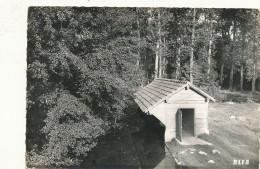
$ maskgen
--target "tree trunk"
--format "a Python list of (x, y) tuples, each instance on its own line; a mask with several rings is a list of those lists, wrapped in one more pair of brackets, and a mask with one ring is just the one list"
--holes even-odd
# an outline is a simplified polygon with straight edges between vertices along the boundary
[(235, 34), (236, 32), (236, 23), (234, 20), (233, 27), (233, 41), (232, 48), (231, 61), (231, 65), (230, 76), (229, 85), (229, 89), (230, 91), (233, 90), (233, 78), (234, 66), (234, 62), (235, 48), (235, 44), (236, 38), (235, 40), (236, 36)]
[(240, 68), (240, 77), (241, 75), (240, 80), (240, 89), (242, 93), (243, 90), (243, 71), (244, 67), (243, 69), (243, 63), (241, 63)]
[(181, 51), (180, 38), (178, 38), (177, 41), (177, 46), (176, 44), (177, 48), (177, 53), (176, 58), (177, 56), (176, 61), (176, 79), (179, 79), (180, 77), (180, 57)]
[[(156, 59), (155, 60), (155, 70), (154, 72), (151, 72), (149, 69), (148, 63), (147, 60), (148, 60), (147, 53), (147, 47), (148, 49), (147, 45), (148, 47), (147, 42), (147, 38), (144, 38), (145, 45), (144, 56), (145, 61), (144, 61), (146, 69), (146, 73), (148, 82), (148, 84), (155, 79), (152, 79), (157, 77), (155, 72), (156, 72)], [(149, 31), (150, 27), (150, 20), (149, 22), (150, 18), (152, 21), (152, 14), (151, 9), (148, 8), (147, 11), (149, 13), (149, 17), (147, 18), (146, 23), (148, 25), (147, 28)], [(144, 35), (147, 36), (147, 35), (148, 34)], [(158, 72), (158, 67), (157, 70)], [(153, 76), (154, 74), (154, 78)]]
[(156, 52), (155, 65), (155, 76), (154, 74), (155, 79), (158, 78), (158, 73), (159, 59), (159, 41), (157, 41)]
[(194, 7), (193, 12), (193, 26), (192, 31), (191, 44), (190, 59), (190, 83), (193, 83), (193, 59), (194, 45), (195, 27), (195, 20), (196, 10)]
[(221, 39), (222, 37), (221, 44), (221, 68), (220, 83), (221, 89), (223, 89), (223, 84), (224, 76), (223, 72), (224, 70), (225, 58), (226, 54), (225, 56), (225, 48), (223, 40), (224, 38), (224, 31), (222, 26), (221, 33)]
[(159, 78), (163, 77), (162, 76), (162, 66), (163, 65), (162, 61), (163, 63), (162, 58), (161, 43), (162, 43), (161, 40), (161, 28), (160, 13), (160, 9), (158, 12), (158, 37), (159, 49), (158, 47), (159, 53), (158, 51), (159, 55)]
[(233, 89), (233, 76), (234, 66), (233, 62), (234, 62), (232, 58), (231, 64), (230, 75), (229, 86), (229, 90), (232, 91)]
[(164, 38), (163, 43), (163, 54), (161, 54), (162, 60), (162, 77), (165, 78), (165, 72), (166, 62), (166, 58), (162, 55), (165, 53), (166, 49), (166, 40), (164, 36), (163, 40)]
[(222, 61), (221, 68), (220, 82), (220, 85), (222, 89), (223, 87), (223, 75), (224, 65), (224, 61)]
[(253, 71), (252, 84), (252, 92), (255, 92), (255, 88), (256, 76), (256, 59), (254, 59), (253, 66)]
[(140, 26), (139, 13), (138, 9), (136, 9), (137, 21), (136, 20), (137, 24), (138, 28), (137, 27), (138, 41), (138, 53), (139, 59), (137, 61), (137, 65), (139, 65), (141, 60), (141, 56), (140, 51), (141, 50), (140, 47), (141, 36), (140, 35)]
[(146, 74), (145, 72), (147, 83), (146, 81), (146, 85), (149, 84), (151, 79), (150, 78), (150, 73), (148, 69), (147, 58), (147, 53), (146, 48), (147, 50), (147, 43), (145, 38), (144, 40), (145, 46), (143, 52), (144, 60), (145, 70)]
[(208, 57), (208, 73), (207, 71), (208, 74), (208, 78), (210, 75), (211, 68), (211, 64), (212, 50), (212, 35), (213, 23), (214, 22), (210, 21), (210, 28), (209, 32), (210, 32), (209, 38), (209, 42)]
[(240, 60), (240, 89), (241, 93), (243, 90), (243, 72), (244, 70), (243, 71), (244, 67), (244, 62), (243, 64), (244, 60), (243, 62), (244, 53), (245, 41), (245, 34), (243, 31), (242, 36), (242, 52)]
[[(159, 69), (158, 71), (159, 63), (159, 40), (157, 40), (156, 51), (155, 49), (156, 54), (155, 59), (155, 68), (154, 75), (154, 79), (158, 78), (158, 73)], [(150, 23), (149, 19), (153, 20), (152, 19), (152, 14), (153, 16), (152, 11), (152, 10), (150, 7), (148, 11), (150, 15), (150, 17), (148, 20), (148, 24), (150, 24)]]
[[(137, 64), (136, 62), (137, 67), (139, 67), (141, 63), (142, 58), (141, 57), (141, 51), (140, 53), (141, 49), (140, 44), (141, 39), (140, 32), (140, 27), (139, 12), (137, 7), (136, 12), (136, 17), (137, 15), (136, 20), (137, 25), (138, 29), (137, 27), (138, 42), (138, 54), (139, 58), (137, 60)], [(145, 77), (142, 77), (141, 86), (143, 87), (145, 84)]]

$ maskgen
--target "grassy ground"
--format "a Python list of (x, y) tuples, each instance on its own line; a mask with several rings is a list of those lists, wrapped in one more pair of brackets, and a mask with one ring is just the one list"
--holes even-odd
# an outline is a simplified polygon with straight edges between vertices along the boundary
[[(180, 146), (173, 142), (169, 143), (171, 151), (175, 154), (177, 159), (178, 159), (189, 166), (196, 166), (200, 167), (204, 166), (207, 168), (225, 168), (229, 169), (234, 168), (251, 168), (253, 169), (258, 168), (259, 150), (259, 130), (260, 108), (260, 104), (254, 103), (239, 103), (228, 102), (224, 103), (211, 103), (209, 106), (209, 127), (210, 135), (205, 135), (199, 136), (203, 139), (213, 144), (213, 146)], [(240, 165), (233, 165), (234, 160), (249, 160), (249, 165), (244, 166)], [(213, 149), (219, 150), (221, 154), (212, 154)], [(209, 160), (213, 160), (216, 163), (212, 164), (207, 163)], [(201, 154), (200, 155), (199, 151), (207, 153), (207, 155)]]

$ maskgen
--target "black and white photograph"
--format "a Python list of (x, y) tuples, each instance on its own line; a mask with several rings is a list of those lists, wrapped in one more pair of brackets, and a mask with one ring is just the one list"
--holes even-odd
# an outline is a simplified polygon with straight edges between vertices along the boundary
[[(18, 140), (25, 145), (24, 160), (26, 169), (168, 169), (255, 169), (259, 168), (260, 148), (260, 10), (255, 8), (173, 7), (153, 7), (63, 6), (42, 6), (37, 4), (27, 7), (26, 12), (25, 74), (24, 119), (26, 125), (24, 133), (25, 140)], [(8, 151), (10, 146), (1, 143), (0, 152), (4, 149)], [(16, 90), (12, 85), (9, 89), (1, 87), (0, 94), (5, 90)], [(11, 126), (17, 123), (15, 117), (12, 122), (2, 122)], [(0, 25), (0, 37), (4, 35), (1, 31), (8, 28)], [(11, 103), (15, 108), (15, 101)]]

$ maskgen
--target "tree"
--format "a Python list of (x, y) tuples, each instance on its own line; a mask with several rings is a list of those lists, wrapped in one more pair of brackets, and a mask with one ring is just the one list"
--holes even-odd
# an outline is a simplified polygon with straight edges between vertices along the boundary
[(236, 35), (236, 30), (237, 24), (235, 19), (232, 23), (233, 30), (232, 33), (233, 37), (232, 42), (233, 40), (232, 45), (232, 46), (231, 50), (232, 48), (231, 59), (231, 66), (230, 75), (229, 86), (229, 90), (232, 90), (233, 88), (233, 82), (234, 66), (235, 49)]
[(184, 50), (185, 52), (187, 47), (186, 47), (188, 36), (190, 38), (187, 32), (189, 32), (187, 23), (185, 23), (185, 18), (187, 17), (189, 9), (179, 8), (171, 8), (173, 9), (169, 9), (167, 17), (164, 21), (166, 21), (165, 26), (165, 36), (168, 43), (166, 43), (167, 49), (165, 53), (166, 61), (167, 62), (166, 67), (166, 73), (168, 78), (172, 78), (179, 79), (182, 77), (181, 67), (181, 63), (187, 56), (186, 55), (182, 57)]
[(245, 9), (243, 10), (239, 10), (238, 13), (237, 17), (238, 23), (238, 29), (239, 29), (237, 37), (238, 37), (238, 44), (241, 48), (241, 50), (238, 50), (238, 55), (240, 55), (239, 61), (240, 69), (240, 91), (243, 91), (244, 71), (244, 67), (246, 59), (246, 53), (250, 52), (248, 51), (246, 51), (246, 44), (248, 41), (248, 34), (250, 31), (251, 27), (249, 22), (252, 21), (253, 17), (252, 19), (253, 15), (252, 14), (253, 10), (249, 10)]
[(156, 48), (156, 52), (155, 67), (155, 76), (153, 77), (158, 78), (158, 77), (161, 78), (161, 49), (160, 51), (161, 45), (160, 47), (161, 43), (161, 28), (160, 13), (160, 9), (158, 12), (158, 38)]
[(260, 54), (259, 50), (260, 44), (260, 14), (259, 10), (254, 10), (252, 13), (253, 17), (251, 21), (252, 27), (251, 36), (251, 40), (250, 47), (252, 52), (251, 55), (250, 59), (252, 63), (252, 66), (250, 66), (251, 70), (252, 88), (252, 92), (255, 92), (255, 88), (256, 78), (259, 77), (260, 72), (259, 70), (260, 60), (259, 62)]
[(194, 7), (193, 12), (193, 24), (192, 31), (191, 40), (191, 44), (190, 59), (190, 82), (193, 83), (193, 59), (194, 45), (195, 27), (195, 22), (196, 10)]

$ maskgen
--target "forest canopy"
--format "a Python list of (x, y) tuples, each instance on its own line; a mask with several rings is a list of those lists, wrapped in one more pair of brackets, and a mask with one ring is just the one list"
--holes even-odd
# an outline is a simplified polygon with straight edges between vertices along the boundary
[(134, 123), (135, 112), (129, 110), (137, 107), (132, 98), (135, 91), (140, 87), (149, 83), (155, 78), (166, 78), (190, 81), (198, 86), (205, 87), (207, 91), (223, 89), (236, 90), (260, 90), (257, 86), (257, 80), (260, 76), (260, 14), (258, 9), (222, 9), (158, 8), (92, 8), (60, 7), (30, 7), (28, 11), (27, 84), (27, 137), (26, 141), (27, 151), (36, 156), (31, 161), (41, 159), (40, 165), (71, 165), (78, 161), (77, 156), (86, 156), (89, 151), (96, 146), (99, 137), (109, 132), (111, 128), (117, 128)]

